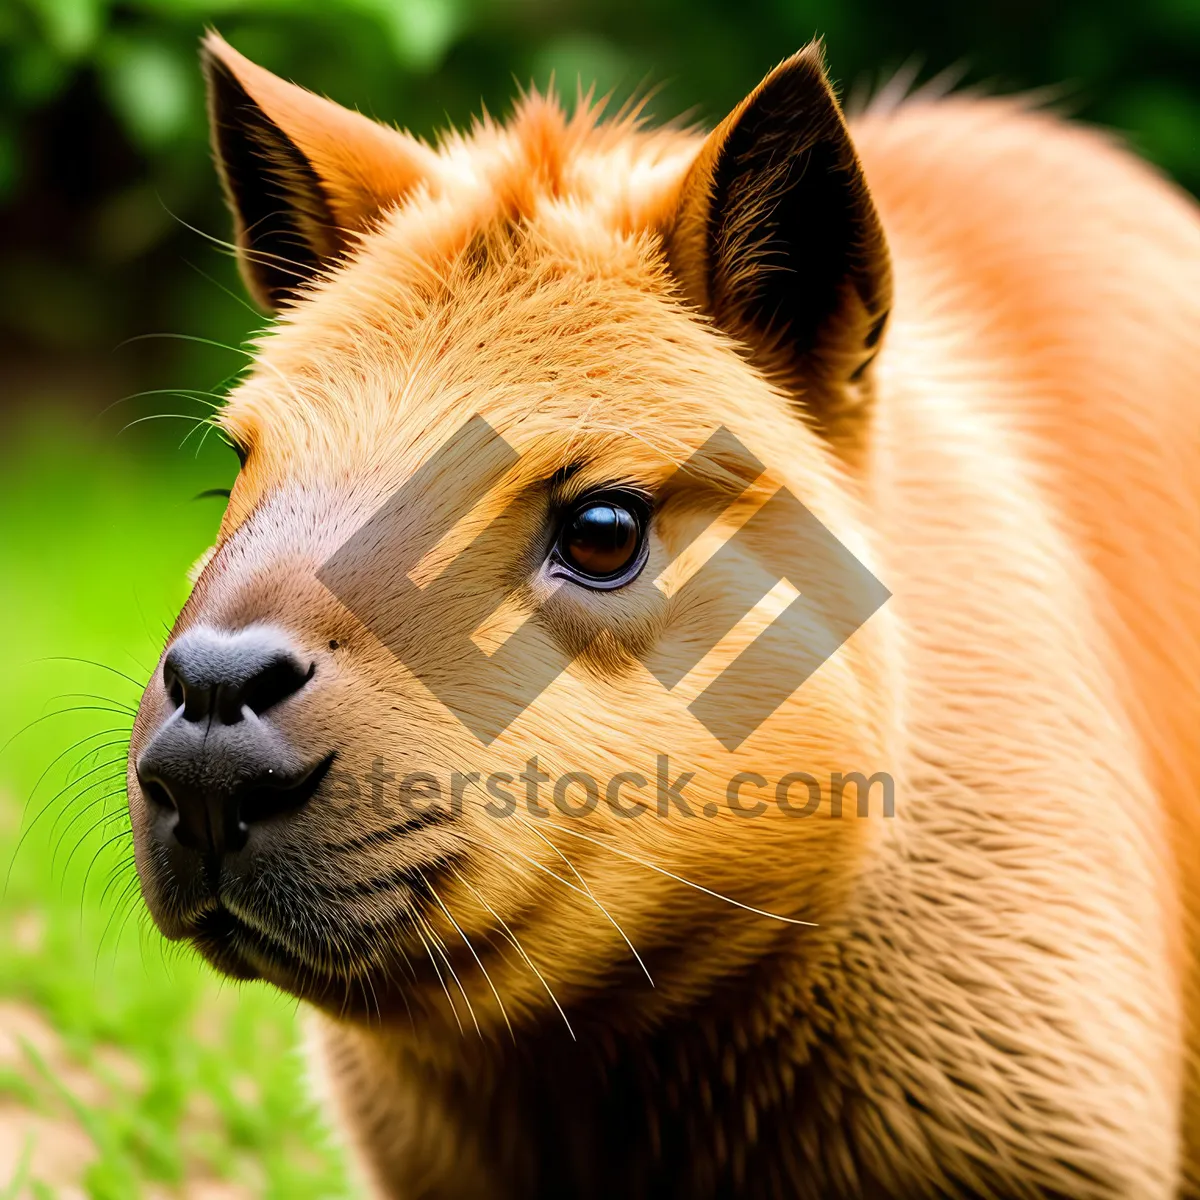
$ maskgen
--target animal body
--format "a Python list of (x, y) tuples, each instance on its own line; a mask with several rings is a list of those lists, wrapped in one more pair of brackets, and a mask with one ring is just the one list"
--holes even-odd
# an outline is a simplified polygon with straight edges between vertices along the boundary
[[(370, 1191), (381, 1197), (1171, 1197), (1200, 1194), (1197, 931), (1200, 896), (1200, 220), (1193, 202), (1107, 137), (1001, 98), (913, 99), (845, 122), (815, 46), (784, 62), (709, 136), (526, 95), (506, 125), (487, 120), (432, 147), (271, 76), (212, 34), (204, 44), (215, 148), (250, 292), (278, 317), (219, 419), (244, 460), (220, 532), (143, 697), (130, 753), (130, 800), (143, 893), (159, 925), (236, 978), (262, 978), (308, 1002), (317, 1072)], [(777, 616), (809, 656), (800, 686), (728, 687)], [(888, 589), (846, 625), (847, 561)], [(811, 577), (774, 589), (781, 561)], [(858, 802), (826, 783), (859, 774)], [(873, 778), (891, 780), (894, 810), (879, 802)]]

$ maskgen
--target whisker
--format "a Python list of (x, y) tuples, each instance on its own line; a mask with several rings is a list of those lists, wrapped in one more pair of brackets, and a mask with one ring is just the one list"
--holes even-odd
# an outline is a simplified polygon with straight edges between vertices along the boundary
[[(59, 797), (82, 778), (86, 778), (88, 772), (72, 780), (72, 773), (91, 757), (118, 746), (128, 748), (128, 736), (98, 744), (83, 752), (80, 756), (66, 771), (68, 781), (60, 791), (50, 798), (30, 824), (30, 829)], [(67, 747), (55, 757), (39, 775), (25, 802), (26, 810), (32, 805), (35, 795), (52, 768), (64, 757), (93, 739), (125, 731), (115, 728), (96, 732), (79, 739)], [(124, 754), (97, 766), (113, 764), (124, 760)]]
[[(79, 850), (93, 833), (116, 820), (123, 819), (127, 815), (123, 807), (111, 812), (106, 812), (83, 833), (69, 853), (63, 868), (63, 876), (60, 882), (60, 889), (65, 890), (66, 876), (69, 872), (71, 863)], [(100, 799), (103, 801), (120, 794), (120, 789), (109, 793)], [(82, 812), (75, 817), (77, 821)]]
[(516, 815), (520, 823), (532, 831), (563, 860), (578, 880), (595, 905), (623, 938), (653, 988), (654, 984), (652, 976), (637, 950), (621, 926), (595, 896), (592, 890), (574, 865), (558, 847), (530, 822), (517, 811)]
[[(127, 761), (131, 730), (131, 726), (116, 726), (99, 730), (70, 744), (62, 753), (56, 756), (49, 766), (54, 766), (57, 761), (73, 750), (79, 750), (79, 755), (65, 768), (66, 778), (82, 778), (75, 775), (85, 764), (91, 762), (94, 766), (96, 757), (107, 750), (119, 747), (121, 751), (109, 762)], [(84, 744), (99, 737), (108, 737), (113, 734), (124, 735), (89, 746)], [(46, 770), (38, 777), (42, 781), (50, 771)]]
[[(0, 754), (3, 754), (16, 739), (44, 721), (76, 711), (74, 707), (42, 714), (29, 722), (10, 736), (0, 747)], [(101, 732), (107, 733), (116, 732), (116, 729), (109, 729)], [(52, 760), (51, 766), (59, 760)]]
[[(218, 430), (219, 437), (223, 439), (228, 446), (234, 445), (220, 430), (220, 426), (215, 422), (210, 422), (205, 425), (204, 430), (198, 442), (195, 457), (198, 460), (209, 435), (214, 430)], [(184, 437), (185, 442), (190, 433)]]
[(300, 403), (300, 398), (292, 383), (276, 365), (266, 360), (257, 358), (255, 352), (244, 347), (234, 346), (194, 335), (166, 332), (158, 332), (137, 335), (119, 344), (118, 349), (133, 342), (157, 339), (171, 339), (187, 341), (207, 345), (245, 356), (254, 367), (265, 368), (272, 371), (292, 394), (293, 399)]
[[(63, 843), (70, 832), (82, 818), (99, 804), (104, 804), (115, 796), (123, 795), (124, 786), (104, 793), (81, 806), (59, 835), (52, 850), (51, 879), (57, 875), (57, 860)], [(78, 848), (89, 835), (91, 830), (82, 835), (80, 840), (70, 854), (63, 868), (61, 883), (65, 887), (66, 874), (69, 870), (71, 859)], [(106, 811), (105, 818), (113, 815)]]
[[(108, 782), (117, 774), (125, 774), (127, 757), (123, 754), (94, 764), (87, 770), (77, 776), (68, 775), (67, 782), (47, 800), (47, 805), (54, 805), (61, 797), (66, 799), (52, 829), (57, 830), (57, 822), (71, 810), (71, 806), (83, 798), (94, 788)], [(88, 783), (86, 782), (103, 769), (111, 771), (114, 775)], [(67, 795), (82, 784), (87, 784), (74, 796)], [(86, 760), (80, 760), (71, 770), (76, 770)]]
[(134, 335), (120, 342), (114, 349), (118, 350), (135, 343), (153, 340), (178, 340), (199, 344), (241, 355), (252, 360), (255, 354), (244, 346), (236, 346), (203, 336), (165, 331), (159, 331)]
[(109, 931), (118, 914), (123, 910), (124, 914), (113, 941), (113, 951), (119, 945), (121, 937), (130, 917), (137, 909), (136, 887), (138, 880), (135, 872), (132, 879), (128, 880), (115, 905), (106, 925), (98, 944), (98, 955), (102, 950)]
[(208, 433), (216, 426), (215, 421), (211, 416), (203, 420), (198, 422), (191, 427), (184, 436), (177, 447), (177, 450), (182, 450), (187, 441), (194, 435), (197, 429), (203, 429), (197, 448), (197, 457), (202, 448), (204, 440)]
[(119, 432), (123, 433), (136, 426), (151, 421), (169, 419), (178, 419), (193, 422), (194, 425), (205, 424), (212, 420), (212, 416), (204, 417), (199, 417), (194, 414), (164, 413), (156, 413), (142, 416), (126, 423)]
[(73, 698), (83, 698), (101, 701), (112, 708), (107, 708), (103, 711), (111, 711), (120, 712), (131, 717), (136, 716), (137, 707), (101, 694), (85, 692), (68, 692), (56, 694), (51, 701)]
[(55, 835), (58, 829), (58, 824), (77, 801), (82, 800), (93, 788), (105, 785), (124, 773), (124, 756), (118, 758), (110, 759), (95, 765), (78, 777), (65, 783), (46, 803), (47, 809), (98, 772), (107, 769), (117, 768), (112, 775), (96, 780), (84, 787), (77, 796), (66, 798), (51, 828), (51, 838)]
[(293, 268), (291, 272), (297, 280), (307, 279), (311, 270), (298, 261), (274, 253), (242, 247), (211, 234), (190, 224), (163, 204), (164, 208), (172, 218), (186, 229), (221, 249), (232, 258), (242, 253), (249, 259), (261, 265)]
[[(207, 281), (212, 284), (250, 313), (260, 322), (265, 320), (264, 315), (244, 298), (196, 265), (185, 259), (186, 265)], [(192, 232), (199, 232), (197, 229)]]
[[(12, 870), (26, 841), (38, 824), (66, 789), (75, 784), (69, 784), (46, 803), (22, 831), (15, 847), (6, 872), (4, 890), (5, 894), (11, 881)], [(43, 771), (36, 782), (26, 801), (26, 811), (31, 804), (38, 788), (51, 768), (68, 753), (91, 739), (117, 730), (109, 730), (82, 738), (58, 754)], [(89, 753), (98, 753), (104, 749), (119, 745), (128, 746), (128, 738), (114, 740), (93, 748)]]
[[(125, 929), (128, 925), (130, 919), (138, 910), (136, 890), (131, 887), (121, 897), (115, 910), (119, 912), (123, 909), (124, 913), (113, 940), (114, 949), (119, 946)], [(140, 949), (145, 929), (145, 924), (139, 921), (139, 939)], [(145, 969), (144, 956), (142, 962), (144, 971)], [(150, 972), (146, 971), (147, 978)]]
[(420, 921), (429, 935), (435, 947), (439, 952), (446, 967), (462, 995), (478, 1036), (482, 1039), (482, 1032), (467, 993), (452, 964), (444, 941), (429, 921), (417, 912), (416, 919)]
[(526, 952), (515, 935), (504, 920), (472, 885), (451, 864), (450, 868), (459, 880), (476, 898), (479, 902), (494, 918), (514, 948), (526, 963), (544, 988), (563, 1020), (572, 1040), (577, 1040), (566, 1014), (542, 973)]
[(507, 858), (508, 853), (515, 855), (531, 867), (547, 875), (564, 887), (588, 899), (592, 899), (584, 889), (564, 878), (543, 864), (511, 846), (506, 846), (503, 850), (496, 846), (468, 835), (461, 831), (457, 831), (460, 837), (474, 845), (491, 852), (501, 858), (511, 867), (512, 863)]
[(97, 412), (97, 418), (101, 417), (117, 406), (136, 400), (160, 396), (170, 396), (207, 403), (214, 408), (219, 407), (226, 397), (220, 392), (201, 389), (179, 388), (154, 388), (135, 392), (113, 401)]
[[(339, 1019), (344, 1020), (349, 1012), (351, 990), (353, 979), (347, 975), (343, 980), (343, 995), (339, 1012)], [(302, 991), (309, 986), (309, 980), (312, 975), (305, 966), (301, 971), (300, 984), (300, 990)]]
[(104, 663), (76, 656), (46, 656), (32, 661), (36, 663), (61, 661), (77, 663), (87, 665), (108, 671), (133, 685), (140, 692), (145, 686), (144, 681), (139, 681), (116, 668)]
[(50, 717), (68, 715), (78, 713), (95, 711), (123, 717), (131, 718), (135, 715), (133, 711), (118, 701), (102, 705), (70, 705), (42, 715)]
[(414, 929), (425, 948), (430, 962), (440, 982), (459, 1028), (461, 1035), (465, 1032), (452, 997), (433, 955), (432, 948), (419, 927), (422, 923), (418, 914), (413, 913), (414, 922)]
[(104, 850), (120, 841), (129, 839), (131, 835), (131, 829), (127, 827), (112, 837), (107, 839), (98, 847), (95, 855), (89, 864), (85, 874), (81, 891), (81, 914), (86, 897), (87, 889), (91, 873)]
[[(50, 875), (56, 875), (55, 865), (62, 843), (82, 816), (106, 800), (125, 792), (124, 786), (90, 799), (85, 804), (81, 803), (96, 787), (105, 787), (118, 781), (125, 772), (115, 772), (93, 781), (81, 792), (60, 806), (59, 815), (54, 818), (54, 824), (50, 827), (49, 840), (53, 842), (54, 848), (53, 857), (50, 861)], [(61, 824), (69, 815), (71, 820), (60, 828)]]
[[(110, 871), (109, 878), (101, 895), (99, 907), (102, 911), (107, 903), (108, 896), (112, 888), (124, 877), (125, 885), (118, 899), (118, 903), (127, 892), (140, 885), (132, 856), (121, 861)], [(126, 873), (132, 871), (131, 875)]]
[(751, 913), (789, 924), (817, 928), (817, 923), (780, 915), (744, 903), (686, 879), (670, 871), (575, 830), (551, 824), (550, 828), (569, 834), (596, 845), (630, 861), (670, 878), (677, 882)]
[(499, 994), (482, 961), (464, 932), (432, 885), (418, 868), (417, 872), (433, 897), (461, 938), (480, 969), (497, 1002), (513, 1042), (515, 1044), (516, 1040), (512, 1025)]

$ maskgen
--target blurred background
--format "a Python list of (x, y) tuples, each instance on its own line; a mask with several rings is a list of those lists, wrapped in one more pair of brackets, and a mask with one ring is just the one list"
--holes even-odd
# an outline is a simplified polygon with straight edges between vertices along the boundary
[(196, 40), (208, 24), (270, 70), (423, 136), (480, 112), (505, 113), (517, 84), (557, 82), (570, 98), (578, 77), (619, 100), (652, 86), (651, 114), (718, 120), (772, 65), (819, 32), (845, 96), (869, 91), (900, 69), (923, 82), (942, 72), (997, 91), (1046, 89), (1060, 109), (1115, 129), (1187, 189), (1200, 190), (1200, 0), (975, 0), (435, 0), (0, 0), (0, 609), (5, 649), (0, 718), (0, 1200), (54, 1197), (318, 1198), (353, 1195), (336, 1150), (306, 1098), (294, 1006), (253, 985), (237, 990), (163, 945), (139, 909), (123, 796), (123, 746), (139, 691), (186, 590), (186, 571), (216, 531), (221, 500), (193, 498), (231, 482), (236, 460), (203, 420), (246, 363), (245, 340), (265, 323), (243, 297), (233, 264), (218, 242), (229, 232), (208, 153)]

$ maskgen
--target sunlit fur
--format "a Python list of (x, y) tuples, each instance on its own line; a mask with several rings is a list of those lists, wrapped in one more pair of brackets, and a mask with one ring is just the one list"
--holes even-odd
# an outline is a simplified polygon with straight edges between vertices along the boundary
[[(687, 300), (665, 252), (682, 183), (704, 137), (601, 118), (531, 94), (505, 126), (486, 121), (431, 150), (391, 131), (352, 170), (401, 181), (346, 253), (273, 327), (220, 419), (248, 453), (214, 551), (176, 627), (277, 622), (319, 663), (312, 693), (286, 707), (289, 736), (365, 780), (376, 757), (391, 771), (518, 771), (534, 753), (547, 772), (654, 773), (656, 754), (697, 775), (688, 797), (720, 801), (715, 817), (488, 818), (470, 786), (460, 821), (373, 841), (388, 819), (321, 794), (295, 820), (287, 852), (227, 907), (289, 951), (289, 962), (240, 946), (239, 965), (315, 1002), (314, 1054), (331, 1106), (372, 1187), (383, 1197), (548, 1196), (547, 1180), (573, 1180), (573, 1195), (642, 1195), (659, 1154), (677, 1154), (676, 1195), (1171, 1197), (1200, 1186), (1195, 1032), (1200, 789), (1200, 222), (1190, 201), (1104, 137), (1003, 100), (952, 98), (865, 114), (852, 130), (891, 250), (894, 305), (881, 352), (860, 392), (861, 418), (832, 441)], [(884, 581), (894, 598), (736, 752), (727, 752), (685, 708), (720, 661), (669, 693), (636, 661), (681, 617), (650, 604), (657, 566), (716, 515), (740, 463), (724, 463), (656, 507), (650, 566), (623, 592), (585, 595), (543, 635), (546, 647), (583, 645), (591, 621), (613, 630), (485, 748), (314, 577), (324, 560), (475, 412), (521, 452), (520, 465), (469, 519), (474, 531), (570, 464), (569, 494), (614, 481), (654, 491), (718, 425), (727, 427), (769, 470), (728, 519), (730, 529), (778, 485), (786, 486)], [(740, 818), (725, 806), (725, 780), (746, 769), (775, 780), (789, 772), (888, 771), (896, 778), (896, 817)], [(311, 114), (325, 104), (255, 69), (214, 38), (209, 43), (334, 185), (350, 171)], [(544, 593), (518, 539), (479, 573), (523, 581), (518, 602), (535, 615)], [(346, 886), (428, 864), (433, 899)], [(170, 908), (139, 837), (139, 868), (155, 915)], [(134, 735), (134, 754), (166, 704), (152, 684)], [(698, 565), (699, 546), (667, 570), (669, 592)], [(711, 603), (739, 589), (736, 564)], [(131, 787), (135, 832), (145, 816)], [(530, 505), (530, 539), (545, 514)]]

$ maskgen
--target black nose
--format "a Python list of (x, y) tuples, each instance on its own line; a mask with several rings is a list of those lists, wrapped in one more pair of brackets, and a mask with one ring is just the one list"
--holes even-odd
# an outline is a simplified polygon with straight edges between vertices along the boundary
[(182, 635), (171, 648), (163, 663), (163, 680), (172, 701), (189, 721), (206, 721), (211, 718), (226, 726), (241, 722), (245, 709), (258, 716), (301, 689), (311, 679), (315, 666), (303, 664), (280, 632), (265, 626), (255, 626), (235, 633), (226, 633), (201, 626)]
[(135, 772), (152, 809), (158, 838), (201, 853), (208, 858), (238, 851), (246, 845), (254, 824), (303, 806), (316, 790), (333, 759), (306, 760), (293, 746), (277, 722), (264, 715), (303, 689), (315, 674), (315, 664), (302, 661), (282, 632), (262, 625), (231, 633), (200, 626), (180, 636), (165, 656), (162, 677), (173, 711), (138, 758)]

